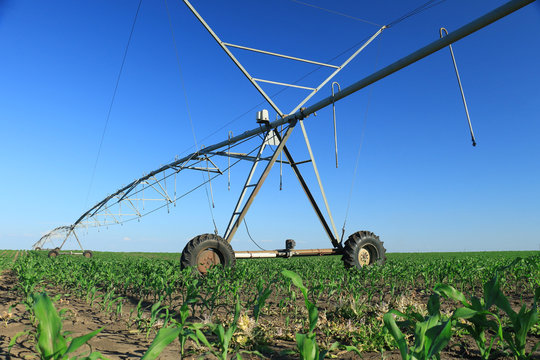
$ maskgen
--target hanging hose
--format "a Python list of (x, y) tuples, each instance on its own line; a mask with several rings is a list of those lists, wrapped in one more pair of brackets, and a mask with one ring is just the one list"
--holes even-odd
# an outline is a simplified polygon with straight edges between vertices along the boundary
[(334, 85), (337, 85), (338, 91), (338, 92), (341, 91), (340, 86), (338, 82), (333, 82), (332, 85), (332, 100), (333, 118), (334, 134), (335, 150), (336, 168), (338, 168), (338, 149), (337, 136), (336, 115), (335, 111), (334, 92)]
[[(283, 163), (282, 156), (283, 152), (280, 152), (280, 183), (279, 190), (281, 191), (283, 187), (282, 184), (283, 186)], [(280, 128), (279, 135), (280, 133), (280, 139), (282, 139), (283, 133), (283, 123)], [(277, 119), (277, 114), (276, 117)]]
[[(230, 169), (230, 142), (228, 145), (228, 191), (230, 191), (231, 180)], [(233, 132), (231, 131), (229, 131), (228, 135), (228, 137), (229, 143), (232, 136), (233, 136)]]
[(243, 221), (249, 238), (260, 250), (265, 251), (267, 250), (263, 248), (262, 248), (252, 237), (249, 231), (249, 229), (246, 222), (245, 217)]
[[(169, 9), (167, 0), (164, 0), (166, 10), (168, 19), (172, 42), (174, 47), (177, 65), (179, 72), (180, 81), (183, 91), (184, 98), (186, 106), (187, 113), (190, 124), (195, 146), (196, 149), (199, 149), (199, 147), (196, 136), (194, 126), (187, 94), (187, 90), (185, 85), (184, 78), (180, 61), (180, 58), (175, 35), (173, 27), (171, 15)], [(211, 201), (205, 181), (205, 190), (209, 205), (209, 209), (214, 227), (214, 231), (217, 236), (218, 230), (215, 220), (213, 212), (214, 205), (213, 198)], [(204, 174), (202, 174), (202, 178), (204, 179)], [(201, 150), (203, 147), (201, 145)], [(209, 190), (212, 192), (212, 189)]]
[[(452, 45), (448, 45), (452, 59), (457, 79), (461, 94), (462, 99), (466, 114), (468, 122), (471, 138), (473, 147), (476, 146), (475, 136), (474, 135), (468, 109), (465, 97), (456, 62), (452, 47)], [(442, 38), (447, 35), (448, 35), (448, 31), (443, 27), (441, 27), (439, 32), (440, 34), (440, 38)], [(444, 31), (445, 35), (442, 35)]]

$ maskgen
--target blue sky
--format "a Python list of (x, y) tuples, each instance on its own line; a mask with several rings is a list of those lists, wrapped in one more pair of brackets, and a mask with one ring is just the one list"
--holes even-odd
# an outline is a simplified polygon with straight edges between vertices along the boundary
[[(540, 66), (540, 5), (534, 3), (453, 45), (479, 146), (473, 149), (449, 52), (445, 49), (337, 103), (340, 168), (335, 170), (334, 162), (331, 109), (325, 109), (305, 121), (338, 229), (342, 228), (361, 137), (363, 141), (345, 234), (367, 229), (379, 235), (389, 251), (540, 250)], [(143, 1), (106, 131), (93, 182), (91, 178), (114, 87), (138, 1), (4, 1), (0, 2), (0, 161), (3, 175), (0, 181), (0, 248), (28, 249), (49, 229), (74, 222), (85, 210), (121, 186), (195, 149), (164, 2)], [(378, 27), (288, 0), (215, 2), (193, 1), (194, 5), (224, 41), (325, 62), (375, 32)], [(198, 143), (208, 145), (255, 127), (255, 111), (238, 117), (263, 100), (180, 1), (169, 0), (188, 102)], [(203, 189), (186, 198), (170, 211), (158, 212), (139, 221), (98, 231), (92, 228), (81, 239), (86, 247), (94, 250), (179, 252), (193, 235), (214, 231)], [(335, 79), (344, 87), (438, 38), (439, 26), (451, 31), (505, 2), (450, 0), (389, 28)], [(275, 168), (246, 217), (252, 237), (265, 248), (281, 248), (286, 238), (294, 238), (301, 248), (331, 247), (291, 171), (284, 168), (284, 189), (279, 192), (279, 170)], [(311, 4), (383, 25), (424, 3), (420, 1), (337, 2), (311, 0)], [(235, 50), (237, 56), (254, 76), (290, 83), (314, 69), (313, 65), (299, 64)], [(228, 192), (226, 176), (212, 183), (216, 206), (214, 212), (220, 233), (224, 230), (248, 169), (244, 166), (232, 171), (232, 189)], [(303, 90), (287, 90), (274, 100), (287, 112), (306, 94)], [(297, 160), (308, 158), (299, 128), (288, 145)], [(236, 250), (254, 249), (243, 227), (231, 243)], [(328, 70), (319, 70), (300, 82), (310, 87), (325, 78)], [(314, 192), (318, 193), (310, 164), (301, 167)], [(281, 88), (269, 84), (263, 88), (272, 94)], [(331, 95), (328, 86), (314, 100)]]

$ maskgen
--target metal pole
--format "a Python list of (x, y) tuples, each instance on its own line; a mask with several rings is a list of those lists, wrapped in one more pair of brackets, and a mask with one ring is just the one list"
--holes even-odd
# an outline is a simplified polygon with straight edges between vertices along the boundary
[[(475, 136), (474, 135), (467, 105), (466, 100), (463, 89), (458, 69), (453, 50), (451, 45), (448, 45), (449, 48), (455, 71), (458, 83), (460, 89), (461, 95), (465, 110), (468, 122), (471, 137), (473, 146), (476, 146)], [(440, 36), (442, 39), (443, 35), (444, 37), (443, 32), (447, 35), (448, 35), (448, 31), (443, 27), (441, 28), (440, 29)]]

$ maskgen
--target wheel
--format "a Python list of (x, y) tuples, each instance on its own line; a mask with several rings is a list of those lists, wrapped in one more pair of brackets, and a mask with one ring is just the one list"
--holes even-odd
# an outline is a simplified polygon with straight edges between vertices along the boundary
[(41, 249), (41, 247), (37, 247), (36, 246), (35, 251), (40, 251)]
[(346, 268), (360, 268), (367, 265), (378, 264), (384, 264), (386, 260), (386, 250), (383, 245), (378, 236), (377, 236), (371, 232), (365, 231), (359, 231), (349, 236), (349, 237), (345, 243), (342, 259)]
[(60, 247), (56, 247), (52, 250), (59, 251), (60, 249)]
[(286, 250), (291, 250), (295, 248), (296, 244), (294, 240), (292, 239), (287, 239), (286, 242)]
[(225, 267), (234, 267), (236, 260), (232, 246), (218, 235), (210, 234), (203, 234), (197, 236), (189, 241), (182, 252), (181, 261), (181, 268), (194, 267), (202, 274), (206, 274), (209, 268), (216, 265), (221, 265)]
[(89, 258), (93, 257), (93, 255), (92, 251), (88, 250), (84, 250), (86, 251), (83, 251), (83, 256), (87, 258)]
[(55, 249), (49, 251), (48, 256), (50, 258), (54, 258), (58, 256), (59, 254), (59, 252)]

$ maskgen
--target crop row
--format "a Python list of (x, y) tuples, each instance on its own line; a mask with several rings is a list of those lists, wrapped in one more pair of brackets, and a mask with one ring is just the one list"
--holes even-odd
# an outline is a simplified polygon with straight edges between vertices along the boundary
[[(405, 350), (396, 326), (402, 326), (400, 331), (431, 318), (433, 327), (444, 325), (455, 333), (472, 336), (471, 330), (459, 324), (469, 324), (473, 316), (465, 318), (461, 309), (456, 316), (456, 308), (475, 309), (477, 299), (484, 299), (487, 284), (492, 283), (497, 273), (497, 287), (501, 294), (509, 294), (514, 301), (528, 302), (529, 309), (540, 287), (540, 256), (530, 256), (515, 262), (513, 257), (476, 255), (433, 258), (409, 256), (390, 256), (386, 265), (367, 267), (357, 271), (346, 271), (337, 257), (239, 261), (234, 269), (213, 269), (204, 277), (197, 276), (188, 269), (181, 271), (177, 261), (152, 257), (100, 254), (91, 259), (68, 256), (49, 259), (41, 252), (32, 252), (14, 262), (13, 268), (19, 279), (19, 289), (26, 300), (28, 309), (32, 307), (36, 292), (46, 288), (67, 291), (101, 307), (104, 312), (120, 315), (127, 298), (138, 300), (138, 306), (129, 316), (127, 326), (136, 327), (152, 336), (157, 320), (162, 321), (164, 330), (157, 334), (157, 340), (176, 338), (204, 344), (218, 357), (229, 349), (255, 352), (277, 340), (296, 342), (302, 358), (311, 358), (300, 350), (306, 346), (318, 354), (338, 346), (351, 351), (380, 351), (400, 345), (404, 359), (414, 350)], [(511, 328), (510, 310), (501, 308), (496, 312), (481, 315), (489, 321), (499, 320), (499, 328), (486, 326), (485, 330), (501, 351), (513, 351), (508, 342), (495, 331)], [(525, 341), (540, 330), (537, 318), (525, 333)], [(482, 300), (488, 312), (496, 303)], [(150, 316), (143, 317), (145, 303)], [(439, 302), (442, 297), (450, 299)]]

